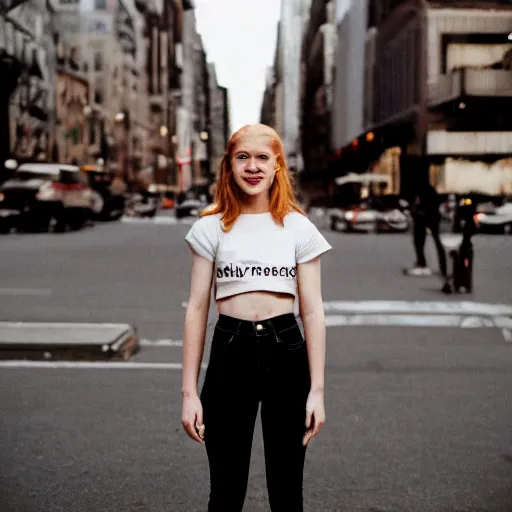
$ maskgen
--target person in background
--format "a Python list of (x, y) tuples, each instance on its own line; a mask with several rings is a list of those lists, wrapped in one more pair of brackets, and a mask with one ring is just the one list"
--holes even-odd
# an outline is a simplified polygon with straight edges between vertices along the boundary
[[(320, 256), (332, 248), (299, 207), (295, 198), (281, 140), (273, 129), (264, 125), (249, 125), (236, 132), (230, 139), (221, 166), (213, 205), (205, 209), (185, 238), (193, 253), (190, 293), (185, 318), (183, 350), (182, 423), (188, 435), (197, 442), (205, 443), (210, 469), (209, 512), (241, 512), (246, 495), (254, 427), (260, 403), (268, 493), (271, 512), (303, 512), (303, 471), (307, 443), (319, 432), (325, 421), (324, 393), (325, 339), (325, 320), (321, 290)], [(202, 390), (198, 393), (198, 376), (203, 353), (212, 282), (219, 316), (213, 334), (210, 357)], [(292, 307), (297, 298), (305, 335), (304, 339)]]
[(419, 188), (415, 195), (411, 207), (411, 212), (413, 220), (413, 240), (416, 257), (416, 262), (414, 267), (410, 269), (406, 269), (405, 274), (412, 276), (428, 276), (432, 275), (432, 270), (428, 267), (424, 251), (427, 233), (427, 229), (429, 230), (435, 243), (441, 275), (446, 282), (447, 270), (446, 253), (444, 248), (440, 239), (440, 229), (441, 215), (439, 210), (440, 206), (440, 200), (436, 190), (432, 185), (427, 184)]
[(478, 220), (476, 212), (476, 205), (472, 199), (468, 198), (462, 198), (455, 214), (455, 220), (458, 226), (461, 226), (462, 236), (462, 240), (459, 247), (450, 251), (449, 254), (453, 262), (453, 268), (452, 275), (446, 281), (442, 290), (444, 293), (451, 294), (454, 290), (458, 292), (460, 288), (464, 288), (466, 292), (471, 293), (473, 288), (473, 266), (474, 254), (472, 238), (478, 231)]

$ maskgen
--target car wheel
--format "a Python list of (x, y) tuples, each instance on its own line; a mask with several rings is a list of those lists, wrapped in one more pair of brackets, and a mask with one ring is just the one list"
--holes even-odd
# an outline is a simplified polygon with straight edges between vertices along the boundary
[(30, 231), (32, 231), (38, 233), (46, 233), (49, 231), (51, 220), (51, 216), (42, 216), (42, 217), (35, 222), (35, 223), (30, 226)]
[(0, 234), (9, 234), (12, 228), (12, 224), (10, 222), (4, 221), (6, 222), (0, 222)]
[(54, 230), (55, 233), (62, 233), (66, 231), (67, 224), (66, 220), (62, 214), (60, 214), (56, 217), (55, 221)]
[(68, 218), (68, 224), (72, 230), (77, 230), (82, 229), (85, 225), (89, 216), (87, 209), (78, 209)]
[(103, 198), (98, 192), (94, 191), (92, 194), (92, 210), (95, 216), (96, 215), (100, 215), (104, 207), (105, 202)]
[(333, 217), (331, 217), (330, 222), (330, 229), (333, 231), (338, 231), (337, 219)]
[(504, 225), (504, 233), (505, 235), (509, 235), (512, 234), (512, 223), (511, 223)]

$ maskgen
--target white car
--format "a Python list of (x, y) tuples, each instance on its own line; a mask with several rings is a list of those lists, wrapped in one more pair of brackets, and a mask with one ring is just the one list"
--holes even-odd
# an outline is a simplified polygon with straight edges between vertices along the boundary
[(367, 208), (363, 206), (344, 209), (331, 209), (329, 214), (331, 230), (337, 231), (371, 233), (392, 232), (403, 232), (408, 230), (410, 222), (407, 216), (399, 208), (394, 208), (379, 210)]
[(508, 202), (501, 206), (487, 210), (487, 212), (481, 212), (477, 214), (477, 218), (481, 232), (502, 232), (505, 234), (512, 234), (512, 202)]
[(81, 229), (91, 216), (94, 200), (93, 192), (88, 185), (86, 178), (78, 166), (59, 164), (37, 163), (25, 163), (18, 166), (12, 178), (6, 181), (0, 188), (0, 231), (5, 233), (14, 228), (26, 231), (35, 231), (44, 232), (49, 230), (53, 220), (57, 231), (64, 230), (68, 225), (72, 229)]

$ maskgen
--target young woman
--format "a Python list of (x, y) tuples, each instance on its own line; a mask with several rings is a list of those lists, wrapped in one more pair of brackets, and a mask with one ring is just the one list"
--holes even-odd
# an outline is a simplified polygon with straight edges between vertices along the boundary
[[(295, 200), (282, 142), (274, 130), (264, 125), (248, 125), (231, 136), (220, 170), (213, 204), (193, 226), (186, 237), (193, 254), (190, 294), (185, 319), (183, 353), (183, 396), (182, 423), (190, 438), (205, 444), (210, 468), (210, 487), (209, 512), (238, 512), (242, 510), (246, 493), (254, 426), (260, 402), (268, 494), (272, 511), (294, 512), (303, 511), (303, 473), (306, 445), (325, 423), (324, 394), (325, 326), (321, 286), (320, 256), (332, 248), (301, 210)], [(213, 335), (209, 362), (200, 397), (198, 393), (198, 376), (203, 353), (212, 282), (219, 316)], [(305, 334), (305, 341), (292, 310), (297, 297)]]

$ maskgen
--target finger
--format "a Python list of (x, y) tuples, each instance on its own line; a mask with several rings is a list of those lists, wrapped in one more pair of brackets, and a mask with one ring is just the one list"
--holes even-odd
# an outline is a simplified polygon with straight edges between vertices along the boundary
[(306, 420), (305, 425), (308, 430), (311, 426), (313, 414), (313, 411), (310, 410), (306, 410)]
[(186, 432), (189, 436), (191, 438), (197, 442), (199, 443), (203, 443), (203, 441), (199, 436), (192, 422), (187, 422), (183, 424)]
[(201, 439), (204, 439), (204, 434), (205, 428), (204, 424), (200, 423), (197, 420), (195, 426), (196, 431)]
[(324, 424), (324, 421), (318, 421), (320, 422), (315, 422), (314, 426), (312, 429), (312, 433), (311, 437), (313, 437), (317, 435), (320, 431), (322, 428)]
[(313, 431), (312, 429), (308, 429), (305, 433), (303, 437), (303, 446), (307, 446), (313, 436)]
[(203, 421), (203, 413), (202, 409), (197, 412), (196, 421), (196, 428), (201, 439), (204, 439), (204, 435), (205, 427)]

